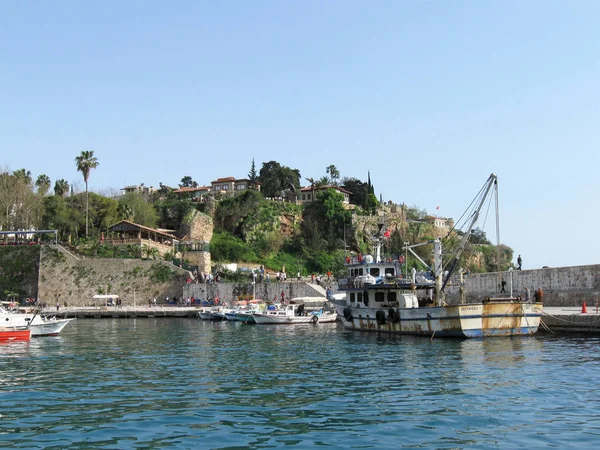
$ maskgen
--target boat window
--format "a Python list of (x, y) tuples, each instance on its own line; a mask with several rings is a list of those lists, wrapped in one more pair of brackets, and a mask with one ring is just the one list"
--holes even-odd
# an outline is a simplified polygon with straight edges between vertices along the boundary
[(395, 303), (397, 300), (397, 293), (393, 291), (389, 291), (387, 295), (387, 299), (388, 303)]
[(385, 293), (383, 292), (375, 292), (375, 301), (380, 303), (385, 301)]
[(358, 303), (362, 302), (363, 298), (361, 297), (363, 297), (362, 292), (358, 292), (360, 293), (357, 293), (357, 302), (360, 302)]
[(353, 303), (354, 303), (356, 299), (355, 297), (355, 293), (353, 292), (351, 292), (350, 295), (350, 302)]
[(363, 297), (363, 303), (367, 306), (368, 306), (369, 300), (368, 292), (364, 292)]
[(357, 276), (362, 276), (363, 274), (363, 268), (359, 268), (358, 270), (357, 268), (358, 272)]
[(374, 267), (370, 269), (369, 273), (370, 275), (375, 277), (379, 276), (380, 272), (378, 267)]
[(389, 268), (385, 268), (385, 275), (394, 276), (395, 272), (394, 268), (392, 267), (387, 267)]

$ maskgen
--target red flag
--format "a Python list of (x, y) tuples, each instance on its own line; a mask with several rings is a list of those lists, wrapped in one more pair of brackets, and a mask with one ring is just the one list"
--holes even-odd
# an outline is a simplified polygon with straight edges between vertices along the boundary
[(384, 232), (384, 236), (385, 238), (389, 238), (391, 234), (391, 233), (389, 229), (388, 230)]

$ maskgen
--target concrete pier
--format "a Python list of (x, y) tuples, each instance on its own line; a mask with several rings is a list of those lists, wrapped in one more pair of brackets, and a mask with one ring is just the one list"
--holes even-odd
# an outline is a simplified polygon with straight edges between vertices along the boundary
[(140, 306), (136, 307), (130, 306), (124, 306), (119, 308), (111, 306), (102, 306), (98, 307), (78, 307), (62, 308), (58, 311), (54, 308), (47, 308), (42, 311), (42, 315), (53, 316), (60, 318), (181, 318), (186, 317), (195, 318), (199, 318), (198, 313), (201, 307), (155, 306), (157, 307)]
[(554, 333), (570, 333), (593, 334), (600, 334), (600, 311), (594, 306), (587, 307), (587, 313), (582, 313), (582, 307), (544, 307), (542, 321), (544, 326), (540, 325), (540, 332), (547, 331)]

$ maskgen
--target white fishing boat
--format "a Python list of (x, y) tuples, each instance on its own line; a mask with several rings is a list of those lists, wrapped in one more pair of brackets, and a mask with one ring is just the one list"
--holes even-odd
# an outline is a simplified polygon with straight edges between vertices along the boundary
[[(493, 173), (486, 182), (475, 202), (472, 215), (468, 219), (466, 231), (461, 235), (459, 244), (448, 265), (442, 265), (442, 240), (435, 239), (425, 243), (405, 246), (405, 250), (413, 255), (434, 274), (435, 281), (417, 280), (414, 271), (411, 279), (402, 278), (399, 261), (381, 257), (382, 235), (374, 238), (374, 255), (346, 257), (347, 278), (339, 281), (339, 292), (345, 293), (345, 299), (341, 301), (330, 296), (328, 300), (334, 305), (345, 327), (357, 330), (419, 335), (431, 337), (457, 337), (470, 338), (500, 336), (531, 335), (538, 330), (543, 308), (541, 302), (531, 303), (523, 302), (519, 297), (486, 298), (478, 303), (465, 304), (462, 296), (459, 304), (450, 305), (445, 302), (445, 288), (467, 243), (485, 200), (493, 189), (496, 195), (497, 206), (497, 177)], [(427, 244), (433, 245), (434, 267), (430, 268), (412, 249), (418, 246)], [(425, 292), (419, 301), (417, 291)], [(462, 272), (460, 282), (462, 287)]]
[(217, 306), (212, 306), (214, 307), (205, 308), (199, 311), (198, 312), (199, 317), (204, 320), (218, 320), (220, 321), (225, 320), (225, 316), (221, 308)]
[(8, 310), (0, 305), (0, 326), (7, 328), (20, 329), (28, 328), (31, 329), (31, 336), (50, 336), (60, 334), (66, 325), (76, 319), (72, 318), (64, 319), (59, 319), (54, 316), (46, 316), (36, 313), (25, 313), (18, 310)]
[(290, 304), (282, 308), (278, 309), (266, 310), (262, 313), (255, 313), (252, 316), (257, 324), (285, 324), (328, 323), (335, 322), (338, 314), (334, 311), (317, 310), (307, 314), (305, 311), (304, 304)]

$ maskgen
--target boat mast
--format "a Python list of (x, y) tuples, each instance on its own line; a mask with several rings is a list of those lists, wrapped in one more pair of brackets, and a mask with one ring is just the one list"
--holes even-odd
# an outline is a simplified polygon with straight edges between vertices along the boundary
[[(497, 188), (497, 178), (496, 174), (492, 173), (484, 185), (484, 192), (480, 197), (472, 215), (470, 222), (454, 255), (449, 265), (448, 274), (443, 281), (440, 289), (438, 292), (438, 305), (441, 304), (442, 298), (442, 294), (449, 279), (462, 253), (466, 247), (466, 245), (471, 235), (471, 232), (477, 222), (481, 210), (492, 187)], [(437, 263), (436, 266), (436, 290), (438, 287), (438, 280)], [(441, 244), (440, 242), (439, 255), (440, 261), (441, 263)], [(434, 260), (437, 255), (435, 245), (434, 247)], [(439, 276), (442, 280), (442, 272), (440, 266), (440, 272)]]

